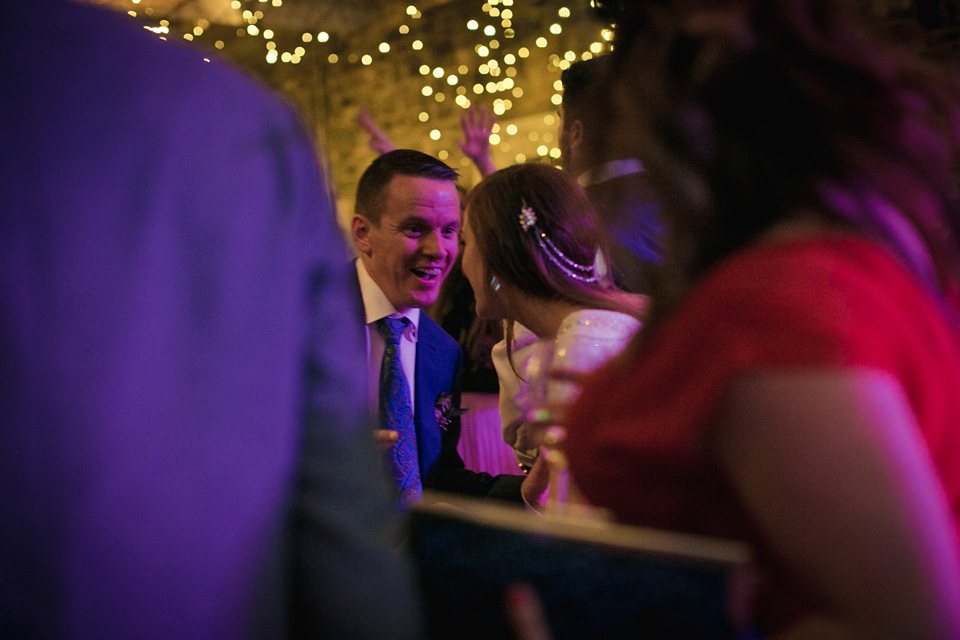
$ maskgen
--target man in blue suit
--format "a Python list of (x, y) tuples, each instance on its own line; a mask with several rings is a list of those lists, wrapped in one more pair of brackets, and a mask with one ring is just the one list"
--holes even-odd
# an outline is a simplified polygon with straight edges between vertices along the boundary
[[(455, 185), (457, 173), (444, 163), (417, 150), (395, 150), (379, 156), (365, 171), (358, 184), (355, 212), (351, 225), (351, 235), (359, 256), (356, 267), (364, 305), (368, 342), (370, 407), (378, 407), (381, 369), (387, 343), (377, 326), (385, 317), (405, 322), (397, 349), (412, 401), (418, 478), (423, 488), (521, 502), (522, 475), (493, 475), (468, 471), (456, 450), (460, 429), (457, 413), (462, 352), (458, 344), (420, 309), (433, 303), (456, 258), (461, 220), (458, 195)], [(404, 446), (405, 434), (383, 428), (376, 433), (383, 450)]]

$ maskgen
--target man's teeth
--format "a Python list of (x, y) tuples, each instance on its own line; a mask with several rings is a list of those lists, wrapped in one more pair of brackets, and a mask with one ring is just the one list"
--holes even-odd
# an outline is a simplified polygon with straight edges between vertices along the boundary
[(441, 273), (441, 268), (413, 268), (412, 270), (418, 277), (430, 279), (438, 277)]

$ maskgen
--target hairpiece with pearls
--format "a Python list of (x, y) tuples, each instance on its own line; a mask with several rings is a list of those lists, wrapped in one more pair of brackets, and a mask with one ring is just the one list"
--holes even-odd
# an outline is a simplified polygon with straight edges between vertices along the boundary
[(537, 224), (538, 219), (536, 213), (523, 199), (519, 219), (520, 225), (524, 231), (533, 230), (536, 240), (548, 259), (569, 277), (587, 283), (597, 281), (598, 277), (595, 268), (596, 263), (586, 266), (569, 259), (560, 249), (555, 246)]

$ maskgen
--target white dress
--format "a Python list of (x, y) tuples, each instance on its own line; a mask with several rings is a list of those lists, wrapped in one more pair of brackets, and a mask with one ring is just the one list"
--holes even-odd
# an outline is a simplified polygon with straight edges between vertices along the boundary
[[(640, 321), (628, 314), (609, 310), (585, 309), (570, 314), (562, 321), (553, 345), (551, 368), (588, 373), (598, 368), (620, 352), (641, 327)], [(534, 361), (544, 341), (531, 339), (529, 331), (517, 325), (519, 340), (515, 339), (513, 354), (519, 376), (512, 369), (506, 357), (506, 344), (503, 340), (494, 347), (493, 358), (500, 382), (500, 403), (504, 441), (512, 447), (519, 463), (531, 466), (537, 457), (538, 446), (531, 438), (522, 419), (523, 411), (538, 362)], [(547, 391), (552, 401), (573, 402), (579, 389), (572, 383), (552, 381)]]

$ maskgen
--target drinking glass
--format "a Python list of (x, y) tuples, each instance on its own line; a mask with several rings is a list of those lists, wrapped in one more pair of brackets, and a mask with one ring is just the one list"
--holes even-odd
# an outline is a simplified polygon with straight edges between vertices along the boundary
[(533, 433), (535, 442), (543, 445), (549, 474), (548, 495), (545, 511), (548, 515), (565, 513), (568, 496), (569, 474), (567, 459), (562, 445), (566, 434), (565, 428), (555, 423), (557, 410), (568, 401), (562, 382), (553, 379), (551, 373), (554, 367), (556, 348), (555, 340), (542, 339), (534, 344), (525, 368), (525, 377), (528, 387), (526, 399), (525, 416), (527, 427)]

